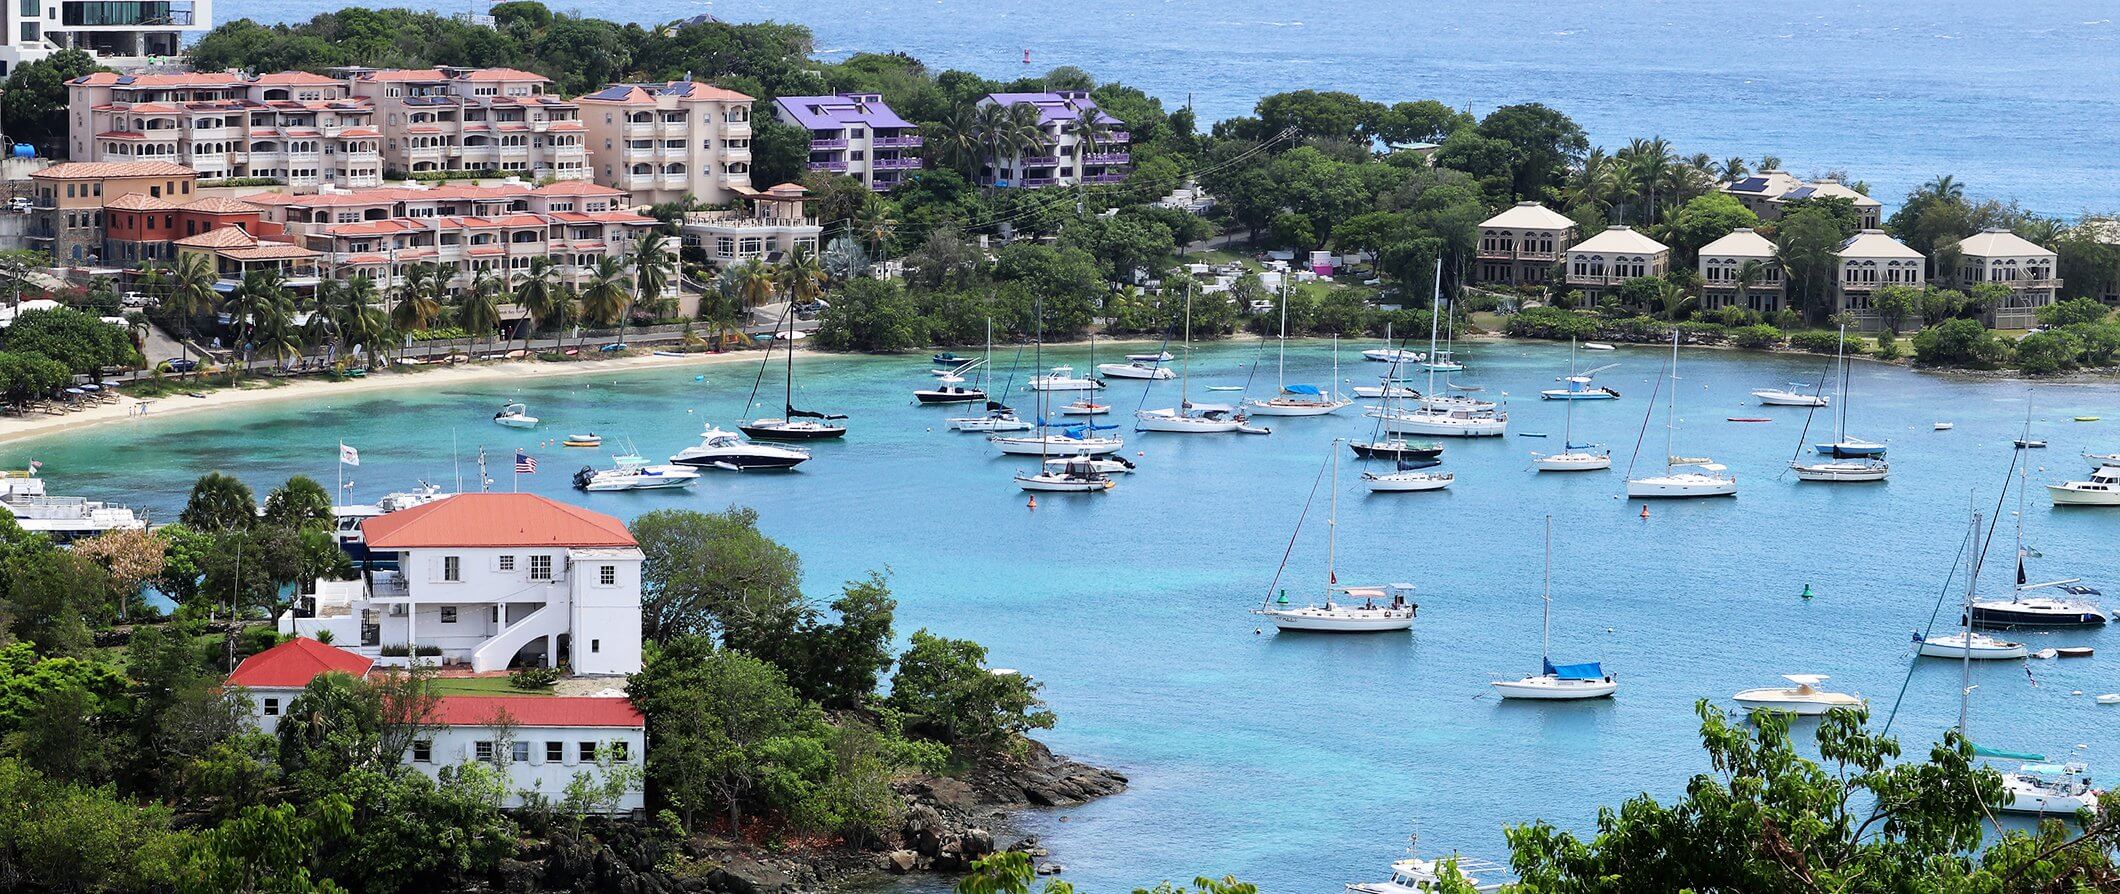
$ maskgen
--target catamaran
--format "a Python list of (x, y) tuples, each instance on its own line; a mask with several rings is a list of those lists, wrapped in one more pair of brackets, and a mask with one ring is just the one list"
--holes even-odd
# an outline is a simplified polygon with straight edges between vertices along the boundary
[[(1800, 480), (1822, 482), (1871, 482), (1885, 480), (1889, 473), (1889, 465), (1882, 457), (1885, 447), (1848, 437), (1846, 433), (1852, 370), (1845, 357), (1845, 337), (1846, 327), (1843, 323), (1839, 331), (1839, 346), (1836, 353), (1836, 364), (1840, 387), (1840, 399), (1835, 413), (1836, 434), (1833, 443), (1817, 445), (1817, 452), (1829, 458), (1810, 462), (1792, 459), (1789, 465)], [(1802, 451), (1800, 434), (1798, 452)]]
[(1735, 496), (1737, 489), (1736, 477), (1727, 474), (1726, 467), (1704, 457), (1685, 457), (1672, 453), (1676, 426), (1676, 393), (1678, 389), (1678, 352), (1680, 333), (1674, 325), (1672, 335), (1672, 355), (1670, 363), (1670, 393), (1667, 398), (1666, 443), (1666, 467), (1663, 474), (1628, 478), (1626, 492), (1628, 498), (1688, 498), (1718, 496)]
[(1418, 607), (1408, 598), (1414, 590), (1413, 584), (1400, 583), (1378, 586), (1345, 587), (1337, 584), (1336, 545), (1339, 458), (1336, 439), (1330, 450), (1330, 507), (1327, 525), (1327, 579), (1321, 601), (1298, 605), (1289, 600), (1285, 589), (1276, 589), (1286, 566), (1286, 557), (1271, 583), (1264, 603), (1252, 613), (1266, 617), (1281, 630), (1346, 633), (1402, 631), (1412, 628)]
[(1617, 690), (1616, 678), (1603, 672), (1599, 662), (1591, 662), (1557, 666), (1550, 661), (1550, 632), (1552, 517), (1545, 518), (1545, 547), (1544, 584), (1542, 590), (1542, 673), (1511, 681), (1496, 681), (1491, 684), (1502, 699), (1577, 700), (1609, 697)]

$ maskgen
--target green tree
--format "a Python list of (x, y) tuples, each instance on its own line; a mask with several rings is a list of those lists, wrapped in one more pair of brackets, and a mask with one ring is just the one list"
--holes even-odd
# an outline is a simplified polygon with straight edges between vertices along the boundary
[(1792, 305), (1802, 308), (1812, 322), (1822, 321), (1833, 305), (1834, 288), (1838, 278), (1838, 247), (1845, 237), (1841, 227), (1828, 212), (1814, 209), (1787, 214), (1780, 222), (1776, 240), (1777, 254), (1785, 270), (1785, 283)]
[(138, 360), (138, 354), (124, 328), (103, 321), (92, 315), (67, 307), (24, 310), (4, 332), (4, 341), (8, 352), (46, 357), (61, 364), (74, 373), (96, 376), (106, 367), (135, 364)]
[(627, 684), (628, 695), (648, 719), (650, 741), (657, 743), (647, 756), (647, 777), (680, 812), (690, 828), (696, 810), (717, 805), (726, 815), (731, 834), (741, 831), (744, 805), (769, 783), (779, 767), (770, 757), (793, 739), (813, 735), (820, 721), (813, 707), (800, 700), (779, 668), (738, 651), (718, 648), (708, 638), (681, 637), (666, 643)]
[(2068, 332), (2059, 330), (2047, 330), (2029, 334), (2017, 342), (2014, 352), (2015, 363), (2020, 370), (2030, 375), (2049, 375), (2073, 368), (2084, 354), (2084, 342)]
[(1928, 326), (1914, 336), (1913, 343), (1917, 361), (1925, 365), (1959, 365), (1989, 368), (2008, 358), (2009, 348), (2000, 338), (1980, 324), (1977, 320), (1953, 318)]
[(1501, 107), (1482, 120), (1476, 128), (1480, 136), (1508, 143), (1514, 150), (1510, 179), (1512, 198), (1516, 200), (1541, 200), (1561, 185), (1570, 163), (1581, 157), (1589, 145), (1582, 129), (1565, 115), (1539, 103), (1526, 103)]
[(810, 133), (806, 129), (781, 122), (767, 114), (753, 117), (751, 144), (752, 148), (751, 181), (760, 189), (783, 183), (800, 182), (808, 170)]
[(170, 832), (171, 810), (158, 804), (136, 804), (121, 798), (112, 786), (93, 786), (54, 781), (12, 758), (0, 758), (0, 870), (7, 873), (9, 886), (25, 890), (68, 891), (127, 891), (164, 889), (173, 883), (176, 839)]
[(1904, 322), (1921, 314), (1922, 289), (1900, 285), (1887, 285), (1879, 288), (1873, 293), (1872, 307), (1887, 330), (1897, 331)]
[(1050, 729), (1056, 718), (1036, 696), (1040, 684), (1015, 672), (998, 673), (986, 666), (986, 650), (975, 642), (936, 636), (923, 629), (915, 632), (892, 680), (888, 704), (907, 718), (908, 728), (949, 745), (976, 753), (1001, 749), (1032, 729)]
[(608, 256), (599, 258), (592, 269), (589, 281), (580, 298), (584, 319), (590, 326), (609, 326), (617, 324), (625, 315), (632, 298), (623, 259)]
[(2060, 327), (2078, 324), (2103, 322), (2112, 312), (2111, 308), (2096, 299), (2088, 298), (2073, 298), (2040, 308), (2036, 313), (2040, 325), (2048, 327)]
[(5, 560), (5, 615), (11, 636), (35, 646), (44, 655), (77, 656), (86, 654), (92, 645), (89, 627), (91, 621), (106, 623), (116, 615), (109, 610), (107, 574), (89, 558), (70, 552), (43, 552), (12, 555)]
[(1267, 95), (1257, 102), (1255, 110), (1265, 137), (1292, 127), (1305, 138), (1343, 141), (1367, 144), (1385, 125), (1389, 111), (1381, 104), (1365, 100), (1351, 93), (1331, 91), (1298, 90)]
[(752, 648), (795, 629), (805, 608), (800, 590), (801, 566), (797, 554), (765, 536), (758, 528), (758, 514), (754, 509), (733, 507), (717, 514), (684, 510), (655, 510), (636, 517), (629, 527), (644, 554), (642, 608), (643, 635), (651, 641), (665, 643), (689, 636), (716, 635), (732, 648)]
[(257, 506), (252, 490), (240, 480), (219, 472), (213, 472), (202, 476), (195, 482), (180, 518), (185, 525), (201, 531), (220, 532), (246, 529), (257, 521)]
[(824, 347), (831, 350), (893, 353), (916, 347), (928, 342), (925, 326), (916, 306), (897, 281), (863, 279), (849, 282), (835, 294), (833, 302), (820, 316), (816, 339)]
[(1712, 192), (1691, 199), (1670, 216), (1664, 233), (1675, 249), (1674, 266), (1690, 266), (1702, 247), (1735, 231), (1757, 227), (1760, 219), (1728, 193)]
[(333, 521), (331, 495), (316, 481), (306, 476), (296, 475), (270, 493), (264, 505), (263, 519), (266, 523), (287, 528), (304, 528), (322, 525), (329, 526)]
[(68, 81), (95, 72), (108, 70), (97, 64), (92, 56), (80, 50), (60, 50), (47, 58), (17, 65), (0, 86), (0, 128), (14, 141), (36, 144), (48, 154), (61, 156), (67, 135)]

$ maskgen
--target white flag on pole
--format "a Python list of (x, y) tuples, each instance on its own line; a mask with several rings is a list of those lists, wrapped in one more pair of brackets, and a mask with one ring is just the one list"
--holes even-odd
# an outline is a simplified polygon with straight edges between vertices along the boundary
[(356, 467), (360, 466), (360, 459), (357, 449), (342, 443), (340, 446), (339, 460), (341, 464)]

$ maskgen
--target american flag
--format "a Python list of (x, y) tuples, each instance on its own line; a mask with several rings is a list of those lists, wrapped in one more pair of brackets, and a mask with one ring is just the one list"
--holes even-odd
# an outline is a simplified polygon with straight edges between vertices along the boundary
[(515, 474), (521, 474), (536, 473), (536, 460), (520, 449), (516, 452), (515, 463)]

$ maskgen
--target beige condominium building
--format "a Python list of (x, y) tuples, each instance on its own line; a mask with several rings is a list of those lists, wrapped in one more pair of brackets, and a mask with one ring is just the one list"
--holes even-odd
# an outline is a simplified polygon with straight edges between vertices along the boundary
[(1551, 270), (1571, 244), (1574, 224), (1571, 219), (1536, 202), (1527, 201), (1518, 203), (1481, 223), (1477, 256), (1478, 279), (1485, 282), (1517, 285), (1540, 284), (1548, 280)]
[(1812, 198), (1844, 198), (1852, 204), (1859, 215), (1861, 228), (1872, 229), (1881, 227), (1881, 202), (1831, 178), (1807, 181), (1781, 170), (1773, 169), (1724, 185), (1721, 190), (1734, 197), (1763, 220), (1775, 220), (1781, 217), (1789, 203)]
[(26, 240), (31, 248), (48, 252), (54, 266), (95, 267), (103, 263), (105, 206), (127, 196), (139, 195), (181, 203), (192, 200), (197, 174), (190, 169), (167, 161), (137, 161), (129, 162), (71, 162), (54, 165), (31, 173), (33, 211)]
[(1982, 283), (1991, 283), (2008, 288), (2008, 296), (1985, 312), (1987, 325), (2004, 329), (2026, 329), (2037, 325), (2037, 309), (2053, 304), (2063, 283), (2056, 275), (2057, 254), (2006, 229), (1990, 227), (1955, 243), (1959, 260), (1955, 271), (1938, 271), (1939, 276), (1947, 276), (1955, 288), (1967, 291)]
[[(1852, 314), (1860, 330), (1876, 330), (1882, 325), (1873, 303), (1875, 293), (1885, 286), (1899, 286), (1920, 289), (1926, 285), (1926, 261), (1923, 255), (1879, 229), (1864, 229), (1844, 241), (1836, 251), (1838, 275), (1836, 281), (1836, 312)], [(1916, 322), (1908, 319), (1902, 325)]]
[(626, 191), (636, 204), (663, 204), (691, 197), (707, 205), (727, 204), (750, 191), (752, 97), (692, 80), (661, 83), (617, 84), (579, 98), (589, 141), (589, 154), (594, 182)]
[(383, 133), (382, 166), (393, 174), (484, 170), (536, 180), (581, 180), (588, 176), (583, 122), (576, 102), (547, 92), (550, 80), (534, 73), (504, 68), (442, 68), (415, 70), (354, 70), (347, 81), (353, 94), (373, 104), (377, 123)]
[(1702, 247), (1699, 252), (1697, 268), (1702, 280), (1702, 309), (1711, 311), (1732, 307), (1744, 308), (1762, 313), (1771, 313), (1784, 309), (1784, 277), (1776, 246), (1756, 229), (1736, 230)]
[(1661, 243), (1625, 225), (1613, 225), (1564, 251), (1566, 286), (1595, 293), (1616, 287), (1630, 279), (1662, 275), (1669, 269), (1670, 249)]
[(301, 71), (249, 76), (238, 72), (134, 75), (98, 71), (67, 82), (71, 158), (77, 161), (118, 162), (142, 161), (181, 164), (197, 171), (201, 179), (267, 178), (296, 191), (313, 191), (326, 186), (365, 188), (382, 183), (381, 134), (375, 125), (372, 105), (350, 95), (345, 82)]

